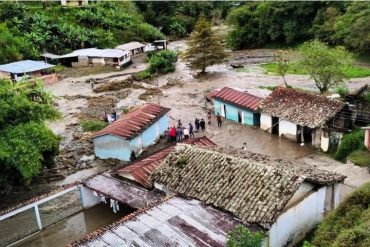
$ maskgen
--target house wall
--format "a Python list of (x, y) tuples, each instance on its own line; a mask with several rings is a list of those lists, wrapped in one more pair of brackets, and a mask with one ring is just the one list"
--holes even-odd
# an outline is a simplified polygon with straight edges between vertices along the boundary
[(85, 67), (89, 66), (89, 59), (86, 57), (78, 57), (78, 61), (76, 62), (71, 62), (71, 66), (74, 67)]
[(256, 125), (260, 122), (255, 119), (255, 115), (257, 117), (258, 115), (252, 112), (245, 109), (239, 108), (235, 106), (216, 99), (214, 101), (215, 115), (219, 114), (222, 115), (221, 110), (222, 104), (226, 105), (226, 114), (225, 118), (232, 121), (237, 122), (238, 122), (239, 118), (238, 113), (239, 111), (242, 112), (243, 120), (242, 118), (242, 123), (246, 125), (250, 125), (251, 126)]
[(90, 60), (94, 67), (95, 66), (104, 66), (105, 64), (105, 59), (103, 58), (91, 58)]
[(3, 79), (11, 79), (11, 74), (7, 72), (1, 71), (0, 72), (0, 78)]
[(291, 207), (285, 212), (279, 216), (275, 223), (272, 226), (268, 234), (269, 247), (274, 247), (291, 246), (295, 244), (301, 240), (306, 234), (322, 220), (324, 212), (325, 204), (326, 193), (327, 187), (321, 187), (320, 189), (314, 192), (309, 195), (304, 199), (295, 205)]
[(100, 197), (96, 196), (94, 196), (93, 192), (94, 191), (82, 185), (79, 186), (80, 190), (81, 197), (83, 208), (86, 209), (87, 209), (96, 205), (100, 203)]
[(129, 161), (130, 159), (131, 152), (130, 145), (129, 141), (115, 136), (109, 135), (105, 135), (94, 138), (93, 143), (94, 141), (94, 146), (95, 156), (96, 156), (102, 159), (114, 158), (119, 159), (125, 161)]
[(271, 115), (265, 113), (261, 113), (260, 120), (260, 128), (263, 130), (267, 130), (271, 133), (272, 122)]
[(279, 123), (279, 135), (280, 137), (283, 136), (288, 139), (295, 141), (297, 140), (296, 133), (297, 135), (297, 125), (291, 122), (285, 120), (281, 120)]
[(134, 151), (136, 155), (140, 154), (143, 150), (142, 137), (143, 136), (139, 135), (137, 136), (133, 139), (131, 139), (129, 143), (130, 143), (130, 147), (131, 151)]
[(168, 114), (165, 114), (164, 116), (160, 118), (158, 122), (159, 126), (159, 134), (163, 134), (167, 129), (169, 126), (169, 121)]

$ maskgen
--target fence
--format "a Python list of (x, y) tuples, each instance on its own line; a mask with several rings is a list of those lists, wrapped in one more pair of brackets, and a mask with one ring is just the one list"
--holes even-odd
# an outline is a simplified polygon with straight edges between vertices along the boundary
[(49, 226), (78, 212), (83, 210), (80, 191), (80, 187), (76, 185), (72, 185), (65, 189), (50, 193), (50, 194), (40, 196), (34, 199), (32, 199), (20, 206), (12, 209), (7, 212), (0, 213), (0, 246), (6, 246), (41, 230), (45, 227)]

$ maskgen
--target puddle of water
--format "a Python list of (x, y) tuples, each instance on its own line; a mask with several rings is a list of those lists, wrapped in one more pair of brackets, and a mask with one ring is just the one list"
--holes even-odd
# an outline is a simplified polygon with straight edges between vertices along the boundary
[(126, 208), (120, 206), (120, 211), (116, 214), (112, 212), (108, 205), (100, 204), (89, 209), (76, 214), (50, 227), (46, 228), (42, 231), (16, 244), (12, 245), (12, 247), (51, 247), (49, 246), (58, 247), (63, 247), (72, 242), (82, 238), (87, 234), (110, 224), (134, 211), (132, 209)]

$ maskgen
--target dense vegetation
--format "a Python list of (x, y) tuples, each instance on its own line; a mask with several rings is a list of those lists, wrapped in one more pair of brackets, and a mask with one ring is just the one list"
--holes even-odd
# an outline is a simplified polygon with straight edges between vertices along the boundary
[(200, 14), (204, 14), (208, 20), (212, 20), (213, 24), (219, 24), (221, 20), (227, 16), (229, 10), (238, 5), (238, 3), (229, 1), (205, 2), (201, 1), (197, 2), (191, 1), (174, 1), (170, 2), (166, 1), (139, 1), (135, 2), (144, 17), (145, 21), (159, 28), (165, 34), (177, 38), (181, 38), (190, 34), (193, 30), (196, 22)]
[(156, 39), (160, 39), (164, 38), (163, 34), (156, 28), (144, 22), (143, 18), (138, 12), (134, 3), (130, 2), (106, 2), (104, 1), (81, 8), (73, 8), (63, 7), (59, 5), (54, 6), (50, 6), (44, 9), (40, 6), (36, 6), (24, 3), (4, 2), (0, 4), (0, 34), (2, 38), (0, 45), (0, 52), (5, 55), (0, 57), (0, 63), (4, 63), (23, 58), (33, 58), (45, 51), (57, 53), (64, 53), (74, 49), (89, 47), (110, 48), (120, 44), (134, 40), (151, 42)]
[(293, 46), (302, 42), (316, 38), (331, 45), (342, 45), (349, 49), (359, 53), (370, 54), (370, 2), (313, 2), (303, 1), (301, 2), (274, 2), (246, 3), (240, 7), (232, 10), (228, 16), (228, 22), (235, 27), (229, 34), (228, 39), (228, 44), (232, 49), (255, 48), (263, 47), (270, 44), (274, 44), (278, 46)]
[(332, 212), (320, 223), (313, 236), (312, 244), (307, 244), (304, 246), (321, 247), (365, 247), (370, 246), (370, 183), (368, 183), (359, 188), (343, 201), (336, 210)]
[(238, 225), (234, 230), (229, 233), (228, 232), (228, 236), (226, 246), (229, 247), (261, 247), (263, 242), (264, 236), (265, 235), (261, 232), (252, 232), (247, 228), (242, 225)]
[(81, 121), (81, 126), (84, 132), (85, 131), (98, 131), (104, 128), (108, 125), (108, 123), (100, 120), (85, 120)]
[(44, 166), (51, 166), (53, 162), (53, 157), (58, 153), (59, 147), (59, 137), (55, 136), (51, 130), (47, 128), (43, 121), (55, 119), (60, 115), (53, 108), (50, 95), (43, 90), (42, 83), (30, 83), (25, 81), (20, 83), (15, 84), (6, 80), (0, 80), (0, 107), (1, 105), (0, 117), (0, 189), (20, 182), (26, 183), (39, 173)]
[(364, 130), (359, 129), (344, 135), (340, 144), (335, 154), (335, 158), (338, 160), (344, 161), (348, 158), (353, 162), (358, 165), (366, 166), (364, 165), (366, 165), (370, 167), (370, 154), (366, 149), (365, 151), (364, 142)]

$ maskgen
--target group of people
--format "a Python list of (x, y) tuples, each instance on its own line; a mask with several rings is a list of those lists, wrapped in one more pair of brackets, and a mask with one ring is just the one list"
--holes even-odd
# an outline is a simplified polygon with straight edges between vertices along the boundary
[[(222, 119), (219, 113), (216, 115), (217, 123), (218, 127), (222, 127)], [(208, 124), (211, 124), (212, 113), (210, 109), (207, 114), (208, 122)]]
[(190, 122), (188, 128), (182, 126), (181, 120), (179, 118), (177, 127), (173, 126), (165, 131), (165, 135), (167, 136), (167, 140), (170, 142), (182, 141), (183, 139), (194, 138), (194, 126)]
[(109, 123), (113, 122), (117, 120), (117, 114), (115, 110), (112, 110), (114, 111), (110, 114), (109, 115), (106, 111), (104, 114), (103, 118), (104, 122), (108, 122)]

